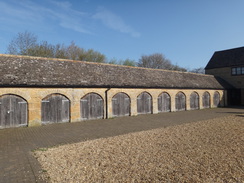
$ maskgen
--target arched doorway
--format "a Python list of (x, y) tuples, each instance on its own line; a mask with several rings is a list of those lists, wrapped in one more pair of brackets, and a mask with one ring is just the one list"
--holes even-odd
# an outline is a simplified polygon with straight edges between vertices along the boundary
[(41, 105), (41, 117), (42, 123), (54, 123), (69, 122), (70, 118), (70, 102), (68, 98), (60, 94), (51, 94), (43, 99)]
[(6, 95), (4, 95), (0, 97), (0, 128), (16, 127), (23, 126), (27, 126), (27, 101), (22, 98), (18, 96), (10, 94)]
[(204, 108), (210, 108), (210, 94), (208, 92), (204, 92), (202, 98), (203, 109)]
[(220, 96), (219, 92), (215, 91), (214, 93), (213, 100), (214, 107), (218, 107), (220, 103)]
[(146, 92), (142, 92), (137, 98), (137, 113), (140, 114), (145, 114), (152, 113), (152, 98), (150, 94)]
[(128, 95), (124, 93), (120, 92), (115, 95), (114, 96), (112, 99), (112, 111), (113, 117), (125, 116), (129, 116), (130, 114), (130, 99)]
[(98, 119), (102, 119), (104, 116), (104, 104), (103, 100), (101, 96), (95, 93), (89, 93), (80, 100), (81, 120)]
[(176, 111), (181, 111), (186, 110), (186, 98), (183, 92), (178, 92), (175, 97), (175, 107)]
[(196, 92), (192, 92), (190, 96), (190, 106), (191, 110), (199, 109), (199, 96)]
[(170, 95), (168, 93), (164, 92), (158, 96), (158, 112), (170, 112), (171, 102)]

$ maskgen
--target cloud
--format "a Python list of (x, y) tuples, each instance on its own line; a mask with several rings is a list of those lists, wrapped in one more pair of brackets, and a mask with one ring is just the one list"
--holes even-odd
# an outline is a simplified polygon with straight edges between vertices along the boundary
[(99, 20), (108, 27), (112, 29), (116, 30), (120, 32), (129, 34), (133, 37), (140, 37), (140, 33), (136, 31), (124, 22), (122, 18), (111, 12), (103, 8), (100, 8), (98, 12), (94, 15), (93, 14), (92, 18)]
[(0, 23), (4, 22), (6, 24), (10, 24), (15, 25), (16, 23), (26, 25), (31, 25), (33, 26), (38, 24), (44, 24), (44, 26), (49, 26), (47, 25), (50, 21), (54, 21), (58, 22), (58, 25), (64, 28), (73, 30), (78, 32), (91, 34), (87, 27), (81, 23), (82, 20), (87, 18), (86, 13), (85, 13), (72, 9), (72, 4), (69, 2), (48, 1), (45, 5), (38, 4), (28, 0), (18, 1), (13, 1), (9, 0), (8, 3), (0, 2), (0, 17), (6, 17), (4, 18), (0, 18)]

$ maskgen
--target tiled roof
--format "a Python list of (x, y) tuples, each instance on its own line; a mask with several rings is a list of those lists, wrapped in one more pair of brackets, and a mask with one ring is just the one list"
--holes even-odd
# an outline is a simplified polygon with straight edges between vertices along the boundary
[(220, 68), (225, 67), (242, 66), (244, 66), (244, 47), (238, 47), (240, 48), (235, 48), (227, 50), (219, 51), (215, 52), (205, 68), (206, 69)]
[(105, 64), (69, 60), (22, 56), (0, 55), (0, 87), (18, 87), (22, 86), (27, 87), (102, 87), (133, 88), (180, 88), (203, 89), (223, 89), (230, 86), (224, 81), (213, 76), (182, 72), (161, 70), (157, 69), (151, 69)]

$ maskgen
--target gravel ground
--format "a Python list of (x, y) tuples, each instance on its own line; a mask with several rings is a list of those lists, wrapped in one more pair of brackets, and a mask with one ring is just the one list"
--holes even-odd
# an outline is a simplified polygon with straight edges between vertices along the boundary
[(139, 132), (112, 137), (93, 140), (46, 149), (40, 149), (34, 152), (34, 155), (41, 164), (43, 171), (43, 177), (50, 182), (87, 182), (171, 182), (231, 182), (240, 183), (244, 182), (244, 115), (235, 116), (231, 116), (216, 118), (211, 120), (195, 122), (181, 125), (147, 131)]

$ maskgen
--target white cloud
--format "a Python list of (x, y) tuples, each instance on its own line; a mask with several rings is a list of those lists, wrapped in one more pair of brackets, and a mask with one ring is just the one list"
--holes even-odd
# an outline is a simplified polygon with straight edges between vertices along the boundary
[(79, 32), (84, 33), (91, 33), (86, 26), (80, 22), (87, 17), (85, 13), (72, 9), (72, 4), (67, 1), (65, 2), (51, 1), (47, 1), (51, 4), (46, 4), (45, 6), (38, 4), (28, 0), (22, 1), (9, 1), (8, 3), (0, 2), (0, 17), (6, 17), (4, 22), (4, 18), (0, 18), (0, 23), (2, 22), (10, 24), (22, 23), (25, 25), (34, 25), (42, 23), (46, 25), (51, 20), (57, 21), (60, 26), (69, 29)]
[(123, 33), (127, 33), (131, 35), (133, 37), (140, 37), (140, 33), (136, 31), (124, 22), (122, 18), (111, 12), (103, 8), (100, 8), (98, 12), (95, 15), (91, 16), (95, 19), (102, 21), (102, 23), (109, 27), (110, 28), (118, 31)]
[(93, 16), (90, 14), (76, 10), (69, 1), (47, 0), (42, 1), (42, 3), (36, 3), (39, 1), (23, 0), (19, 1), (11, 0), (6, 1), (0, 2), (0, 21), (1, 25), (0, 29), (6, 29), (6, 27), (13, 28), (11, 27), (26, 28), (41, 27), (46, 28), (58, 25), (63, 28), (72, 30), (78, 32), (88, 34), (94, 34), (90, 31), (95, 27), (91, 20), (98, 20), (111, 29), (124, 33), (131, 35), (133, 37), (140, 37), (140, 33), (136, 31), (130, 26), (125, 23), (122, 18), (111, 12), (101, 7)]

